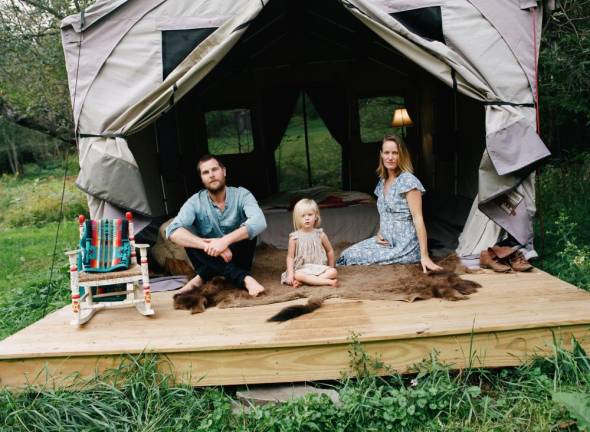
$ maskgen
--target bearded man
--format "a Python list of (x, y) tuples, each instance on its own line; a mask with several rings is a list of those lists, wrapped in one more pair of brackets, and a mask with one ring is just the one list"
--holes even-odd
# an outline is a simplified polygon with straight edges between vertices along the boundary
[(187, 200), (172, 223), (166, 228), (166, 237), (184, 248), (198, 274), (179, 291), (188, 291), (197, 288), (215, 276), (224, 276), (226, 280), (238, 287), (247, 289), (250, 295), (255, 296), (264, 291), (264, 287), (255, 280), (250, 274), (256, 243), (256, 238), (266, 227), (266, 221), (263, 213), (253, 195), (246, 188), (226, 186), (226, 170), (223, 164), (211, 155), (205, 155), (198, 161), (198, 168), (202, 182), (205, 187)]

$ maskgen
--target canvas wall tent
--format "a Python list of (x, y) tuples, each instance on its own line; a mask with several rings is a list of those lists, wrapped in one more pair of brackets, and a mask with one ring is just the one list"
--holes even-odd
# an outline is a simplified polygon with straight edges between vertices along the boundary
[(403, 95), (417, 123), (409, 140), (418, 165), (418, 175), (435, 196), (454, 195), (477, 196), (461, 238), (462, 253), (474, 253), (502, 227), (522, 244), (531, 243), (534, 208), (533, 167), (550, 154), (535, 131), (536, 67), (542, 12), (535, 0), (303, 0), (234, 0), (230, 1), (146, 0), (103, 0), (62, 22), (62, 35), (80, 155), (79, 187), (87, 193), (92, 217), (100, 217), (128, 208), (148, 218), (175, 213), (182, 202), (200, 186), (194, 166), (198, 157), (208, 151), (204, 113), (213, 110), (247, 107), (251, 111), (254, 145), (252, 153), (222, 156), (234, 183), (248, 187), (260, 198), (277, 191), (274, 151), (282, 138), (298, 95), (305, 90), (332, 135), (342, 147), (342, 183), (344, 188), (371, 190), (378, 144), (360, 143), (358, 98), (373, 95)]

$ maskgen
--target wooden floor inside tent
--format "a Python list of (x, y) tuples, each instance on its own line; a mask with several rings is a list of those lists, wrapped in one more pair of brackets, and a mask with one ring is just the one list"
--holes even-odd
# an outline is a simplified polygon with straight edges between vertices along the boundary
[(74, 376), (91, 377), (97, 372), (118, 365), (122, 354), (148, 351), (165, 354), (179, 379), (197, 385), (225, 385), (337, 379), (349, 366), (349, 338), (354, 332), (369, 354), (378, 354), (385, 363), (403, 373), (436, 350), (440, 360), (459, 369), (468, 365), (491, 367), (517, 365), (537, 354), (551, 354), (555, 337), (569, 348), (572, 335), (590, 352), (590, 294), (541, 271), (535, 270), (530, 273), (495, 274), (471, 274), (464, 277), (480, 282), (483, 287), (467, 301), (451, 302), (435, 299), (411, 303), (378, 301), (328, 300), (324, 306), (313, 313), (282, 324), (268, 323), (266, 319), (285, 306), (285, 303), (234, 309), (209, 309), (204, 314), (193, 315), (172, 308), (171, 293), (157, 293), (152, 295), (156, 316), (146, 318), (132, 309), (100, 311), (85, 327), (70, 327), (70, 307), (65, 307), (0, 342), (0, 385), (15, 388), (28, 384), (45, 385), (62, 385), (70, 383)]

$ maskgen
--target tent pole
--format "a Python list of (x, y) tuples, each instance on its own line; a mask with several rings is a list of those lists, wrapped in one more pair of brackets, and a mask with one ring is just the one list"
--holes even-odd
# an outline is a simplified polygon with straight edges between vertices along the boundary
[(458, 196), (458, 168), (459, 158), (457, 144), (459, 127), (458, 124), (458, 107), (457, 109), (458, 100), (457, 102), (458, 89), (455, 70), (451, 68), (451, 74), (453, 86), (453, 96), (452, 103), (453, 107), (452, 111), (453, 123), (453, 157), (454, 181), (453, 186), (454, 192), (454, 196)]
[(302, 90), (302, 101), (303, 119), (304, 129), (305, 147), (306, 153), (307, 169), (308, 183), (308, 187), (312, 187), (311, 167), (310, 160), (309, 144), (308, 135), (307, 113), (306, 112), (306, 94)]

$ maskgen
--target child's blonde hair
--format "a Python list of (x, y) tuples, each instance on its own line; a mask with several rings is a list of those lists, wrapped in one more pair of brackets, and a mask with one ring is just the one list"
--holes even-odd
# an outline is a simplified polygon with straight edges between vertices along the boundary
[(320, 227), (321, 223), (321, 218), (318, 204), (314, 200), (310, 199), (300, 199), (295, 205), (293, 209), (293, 225), (295, 230), (300, 229), (301, 225), (300, 221), (302, 215), (306, 212), (311, 210), (315, 213), (317, 217), (314, 225), (314, 229)]

